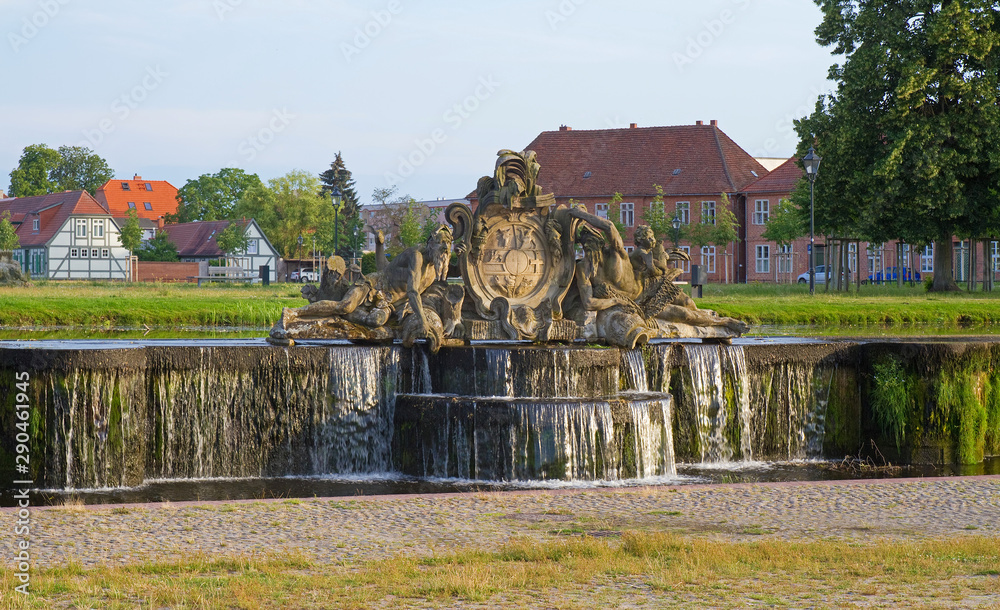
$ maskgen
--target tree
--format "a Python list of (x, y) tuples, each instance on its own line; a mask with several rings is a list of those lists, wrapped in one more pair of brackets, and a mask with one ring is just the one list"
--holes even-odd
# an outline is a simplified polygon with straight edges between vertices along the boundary
[(236, 253), (245, 252), (248, 246), (249, 240), (246, 235), (246, 225), (238, 221), (232, 221), (224, 230), (220, 232), (216, 238), (217, 243), (219, 247), (227, 256), (231, 256)]
[(399, 226), (398, 237), (401, 247), (405, 249), (420, 244), (423, 239), (423, 232), (425, 220), (427, 217), (427, 209), (417, 203), (414, 199), (410, 198), (403, 207), (403, 212), (400, 219)]
[(396, 186), (385, 188), (375, 188), (372, 197), (377, 207), (370, 222), (373, 230), (382, 230), (387, 238), (386, 251), (394, 256), (409, 247), (423, 242), (428, 222), (433, 221), (433, 216), (427, 207), (419, 204), (408, 194), (395, 197)]
[(160, 231), (140, 249), (135, 252), (140, 261), (157, 262), (175, 262), (179, 260), (177, 249), (175, 245), (169, 238), (168, 234), (164, 231)]
[[(816, 31), (817, 41), (845, 59), (830, 69), (830, 77), (837, 82), (837, 93), (819, 98), (813, 114), (795, 124), (800, 138), (799, 157), (813, 144), (824, 161), (815, 183), (817, 232), (884, 242), (895, 238), (913, 243), (936, 242), (933, 290), (957, 290), (952, 271), (952, 236), (984, 236), (1000, 232), (994, 201), (1000, 192), (1000, 159), (995, 153), (1000, 142), (1000, 25), (995, 0), (940, 1), (905, 0), (889, 3), (879, 0), (815, 0), (825, 16)], [(801, 208), (808, 208), (808, 186), (803, 179), (792, 198)]]
[(333, 228), (334, 211), (328, 200), (320, 195), (320, 182), (316, 175), (300, 170), (294, 170), (285, 175), (269, 180), (266, 187), (262, 185), (250, 188), (244, 193), (236, 207), (234, 217), (254, 218), (277, 250), (285, 257), (290, 257), (297, 251), (299, 234), (315, 233), (317, 246), (322, 251), (329, 252), (333, 250), (334, 235)]
[(48, 194), (54, 192), (58, 186), (51, 180), (51, 174), (61, 163), (60, 153), (44, 144), (34, 144), (26, 147), (23, 151), (17, 167), (10, 174), (11, 181), (8, 190), (10, 195), (14, 197), (28, 197)]
[(4, 210), (0, 215), (0, 251), (12, 250), (20, 248), (19, 238), (11, 221), (11, 214), (9, 210)]
[(662, 187), (657, 184), (653, 184), (656, 194), (650, 203), (650, 206), (643, 212), (642, 219), (645, 224), (650, 227), (657, 239), (662, 242), (664, 239), (673, 238), (674, 232), (672, 223), (673, 216), (668, 217), (666, 213), (663, 198), (664, 193)]
[(788, 199), (781, 199), (769, 216), (762, 234), (763, 238), (780, 246), (785, 246), (789, 245), (807, 232), (801, 215), (798, 208)]
[(731, 209), (729, 199), (727, 193), (720, 193), (720, 200), (717, 208), (714, 229), (711, 233), (710, 242), (723, 249), (723, 258), (725, 262), (725, 273), (726, 283), (729, 283), (729, 272), (728, 259), (725, 258), (725, 253), (730, 243), (736, 242), (740, 241), (739, 234), (739, 221)]
[(358, 216), (360, 209), (360, 205), (351, 172), (347, 170), (339, 150), (334, 160), (331, 164), (329, 169), (318, 175), (322, 184), (322, 192), (328, 199), (335, 185), (341, 193), (343, 207), (341, 213), (351, 217)]
[(174, 223), (234, 219), (239, 217), (236, 211), (237, 205), (247, 191), (253, 188), (263, 186), (260, 178), (255, 174), (247, 174), (244, 170), (236, 168), (224, 168), (214, 174), (204, 174), (193, 180), (189, 180), (178, 191), (178, 205), (177, 212), (167, 216), (167, 223)]
[(114, 171), (103, 158), (87, 147), (71, 146), (62, 146), (57, 150), (61, 158), (59, 163), (50, 173), (50, 180), (55, 186), (56, 190), (84, 190), (94, 196), (98, 188), (114, 177)]
[(138, 215), (135, 209), (130, 208), (127, 213), (127, 218), (120, 230), (120, 240), (122, 247), (128, 250), (130, 255), (140, 248), (142, 243), (142, 230), (139, 223)]

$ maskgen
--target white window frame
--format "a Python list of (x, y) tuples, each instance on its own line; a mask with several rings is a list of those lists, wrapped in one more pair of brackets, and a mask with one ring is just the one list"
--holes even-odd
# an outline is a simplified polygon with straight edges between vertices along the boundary
[(690, 201), (678, 201), (675, 205), (676, 214), (684, 225), (690, 225)]
[[(680, 263), (679, 268), (685, 273), (690, 273), (690, 264), (689, 260), (684, 260), (678, 262)], [(684, 252), (688, 255), (688, 259), (690, 259), (690, 246), (679, 246), (678, 249)]]
[(778, 273), (792, 273), (793, 267), (793, 256), (794, 252), (792, 243), (787, 245), (781, 245), (777, 247), (778, 263), (777, 265)]
[(858, 243), (848, 243), (848, 273), (853, 273), (858, 271)]
[(258, 241), (260, 240), (255, 239), (250, 239), (247, 243), (246, 255), (257, 255), (259, 247), (258, 246)]
[(755, 209), (753, 217), (753, 225), (766, 225), (769, 220), (769, 199), (759, 199), (755, 201)]
[(706, 269), (706, 273), (716, 273), (716, 246), (703, 246), (701, 249), (701, 254), (702, 266)]
[(97, 248), (93, 248), (90, 250), (91, 258), (99, 258), (99, 251)]
[(1000, 241), (991, 241), (991, 248), (992, 270), (995, 272), (1000, 271)]
[(932, 273), (934, 270), (934, 244), (926, 245), (921, 252), (920, 261), (921, 273)]
[(79, 258), (79, 249), (77, 248), (71, 248), (70, 253), (70, 257), (73, 258)]
[(625, 249), (628, 254), (630, 254), (632, 253), (634, 249), (633, 246), (625, 246)]
[(624, 202), (620, 204), (620, 222), (626, 227), (630, 227), (634, 226), (634, 203)]
[[(704, 224), (716, 225), (716, 201), (712, 200), (708, 200), (706, 201), (702, 201), (702, 211), (701, 222)], [(710, 222), (706, 221), (710, 219)]]
[(102, 248), (101, 251), (101, 258), (109, 258), (110, 256), (110, 250), (107, 248)]
[(98, 219), (93, 221), (93, 231), (92, 235), (96, 238), (104, 238), (104, 230), (105, 224), (103, 219)]
[(605, 203), (599, 203), (595, 205), (595, 216), (606, 219), (608, 218), (608, 214), (609, 204)]
[(755, 272), (761, 274), (770, 274), (770, 245), (766, 244), (760, 244), (755, 246)]
[(35, 217), (32, 221), (32, 230), (35, 231), (39, 231), (40, 229), (40, 219)]
[(76, 237), (87, 238), (87, 228), (88, 222), (84, 219), (77, 219), (76, 224)]

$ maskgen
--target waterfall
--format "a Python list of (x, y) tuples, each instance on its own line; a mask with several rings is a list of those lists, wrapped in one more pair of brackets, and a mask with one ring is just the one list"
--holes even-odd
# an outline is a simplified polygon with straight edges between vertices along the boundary
[(835, 370), (833, 366), (816, 365), (796, 362), (782, 362), (776, 364), (764, 373), (754, 389), (751, 400), (759, 407), (761, 426), (764, 430), (762, 441), (764, 454), (769, 458), (792, 459), (803, 459), (818, 458), (822, 456), (826, 424), (826, 416), (830, 388)]
[(649, 385), (641, 347), (629, 350), (622, 350), (622, 362), (624, 369), (627, 373), (627, 378), (631, 389), (640, 392), (649, 392)]
[(501, 349), (491, 348), (485, 350), (486, 362), (486, 374), (489, 381), (487, 396), (494, 396), (509, 397), (514, 395), (513, 379), (510, 353), (510, 349)]
[(737, 436), (740, 460), (752, 460), (752, 437), (751, 426), (752, 414), (749, 383), (745, 355), (742, 346), (685, 345), (684, 350), (687, 360), (691, 384), (690, 399), (694, 406), (700, 461), (705, 462), (731, 462), (737, 453), (731, 441)]
[[(669, 397), (660, 400), (642, 401), (629, 401), (629, 407), (635, 428), (634, 441), (634, 454), (636, 458), (636, 474), (637, 478), (676, 474)], [(658, 416), (651, 418), (651, 413)]]

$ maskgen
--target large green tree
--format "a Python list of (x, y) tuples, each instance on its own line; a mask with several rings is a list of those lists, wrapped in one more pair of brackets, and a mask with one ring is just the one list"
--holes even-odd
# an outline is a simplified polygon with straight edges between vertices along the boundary
[(260, 178), (255, 174), (247, 174), (244, 170), (236, 168), (224, 168), (214, 174), (204, 174), (195, 179), (190, 180), (178, 190), (178, 206), (176, 214), (168, 215), (167, 222), (172, 223), (234, 219), (239, 217), (236, 208), (244, 193), (253, 188), (263, 186)]
[(329, 200), (321, 195), (320, 181), (316, 175), (300, 170), (294, 170), (285, 175), (268, 181), (267, 186), (260, 185), (247, 190), (235, 208), (235, 217), (254, 218), (265, 234), (282, 256), (289, 257), (298, 252), (298, 235), (315, 233), (317, 248), (324, 252), (332, 252), (334, 239), (333, 226), (334, 211)]
[[(934, 290), (954, 290), (952, 236), (983, 237), (1000, 233), (995, 204), (1000, 188), (1000, 3), (986, 0), (852, 0), (815, 0), (825, 15), (816, 32), (818, 41), (844, 60), (830, 69), (830, 76), (838, 85), (835, 93), (819, 98), (814, 114), (795, 124), (801, 139), (798, 152), (801, 158), (812, 144), (824, 159), (815, 184), (817, 233), (859, 238), (878, 243), (898, 238), (910, 243), (935, 242)], [(808, 184), (801, 182), (793, 197), (799, 206), (808, 210)]]
[(249, 240), (246, 234), (246, 226), (243, 222), (235, 221), (229, 224), (224, 230), (220, 232), (216, 238), (218, 246), (226, 255), (231, 256), (237, 253), (245, 252), (248, 246)]
[(114, 177), (114, 171), (105, 160), (87, 147), (73, 146), (61, 146), (58, 150), (61, 159), (59, 163), (50, 173), (50, 180), (56, 184), (58, 190), (85, 190), (92, 195), (96, 193), (98, 188)]
[(57, 185), (51, 180), (51, 173), (60, 165), (61, 157), (59, 153), (44, 144), (34, 144), (25, 147), (19, 160), (18, 166), (10, 174), (11, 181), (8, 190), (10, 195), (14, 197), (28, 197), (42, 195), (55, 192)]

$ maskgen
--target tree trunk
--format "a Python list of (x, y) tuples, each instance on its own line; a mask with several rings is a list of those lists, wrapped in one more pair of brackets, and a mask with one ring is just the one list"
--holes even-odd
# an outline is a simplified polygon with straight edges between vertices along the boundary
[(958, 291), (959, 287), (954, 280), (953, 267), (953, 243), (950, 233), (935, 242), (934, 253), (934, 278), (930, 291), (935, 292)]

